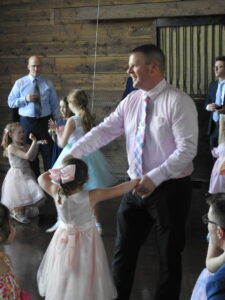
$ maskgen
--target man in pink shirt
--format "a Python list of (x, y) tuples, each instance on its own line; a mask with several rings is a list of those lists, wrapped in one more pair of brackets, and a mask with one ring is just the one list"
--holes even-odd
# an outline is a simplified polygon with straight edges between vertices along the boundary
[[(130, 178), (140, 177), (140, 181), (133, 192), (125, 195), (118, 210), (118, 221), (116, 242), (113, 263), (113, 274), (118, 293), (118, 300), (128, 300), (131, 292), (139, 250), (154, 225), (156, 225), (156, 233), (160, 259), (160, 272), (154, 300), (179, 299), (182, 272), (181, 265), (181, 255), (185, 242), (185, 226), (191, 199), (191, 186), (190, 175), (193, 170), (192, 161), (196, 154), (197, 150), (198, 130), (197, 113), (194, 102), (187, 94), (168, 84), (164, 78), (164, 55), (160, 48), (151, 44), (138, 47), (130, 52), (129, 65), (127, 72), (133, 79), (133, 87), (139, 89), (131, 92), (103, 122), (94, 128), (76, 143), (72, 147), (71, 154), (77, 157), (84, 156), (107, 144), (118, 136), (125, 134), (126, 138), (126, 145), (129, 167), (127, 172)], [(137, 144), (136, 138), (144, 110), (146, 96), (148, 101), (143, 152), (141, 153), (142, 173), (138, 177), (134, 150)]]

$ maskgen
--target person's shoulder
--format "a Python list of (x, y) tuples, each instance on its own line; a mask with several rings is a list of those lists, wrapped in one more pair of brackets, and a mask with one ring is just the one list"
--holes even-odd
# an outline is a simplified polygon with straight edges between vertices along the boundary
[(23, 84), (25, 81), (26, 83), (29, 78), (29, 75), (24, 75), (26, 76), (21, 77), (17, 79), (16, 78), (15, 84)]
[(220, 277), (222, 277), (224, 280), (225, 283), (225, 264), (223, 264), (217, 271), (215, 274), (215, 278)]
[(53, 84), (51, 80), (47, 77), (43, 75), (40, 75), (39, 78), (39, 80), (52, 87), (53, 87)]
[(214, 275), (214, 276), (211, 277), (206, 286), (206, 292), (208, 297), (212, 296), (214, 300), (215, 299), (225, 299), (225, 292), (224, 288), (225, 284), (225, 264), (223, 264)]
[(218, 86), (218, 80), (214, 81), (211, 81), (209, 84), (209, 88), (216, 87)]
[(177, 100), (181, 101), (180, 100), (186, 101), (186, 99), (192, 100), (193, 102), (193, 100), (187, 93), (180, 89), (174, 86), (173, 86), (167, 82), (166, 88), (165, 91), (166, 92), (168, 93), (171, 99)]
[(132, 102), (140, 99), (140, 98), (142, 94), (142, 90), (137, 89), (139, 90), (135, 90), (129, 93), (121, 102), (123, 103)]
[(15, 148), (16, 147), (12, 144), (9, 144), (7, 148), (8, 154), (11, 154), (12, 152)]

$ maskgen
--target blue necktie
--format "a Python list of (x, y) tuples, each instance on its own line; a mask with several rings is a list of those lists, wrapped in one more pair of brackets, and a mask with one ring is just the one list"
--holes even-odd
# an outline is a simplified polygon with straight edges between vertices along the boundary
[[(224, 81), (222, 82), (220, 82), (219, 81), (217, 90), (216, 95), (216, 99), (215, 104), (219, 106), (223, 105), (222, 97), (222, 93), (224, 82)], [(216, 122), (218, 122), (220, 118), (220, 114), (217, 112), (213, 112), (213, 120)]]
[(39, 118), (41, 115), (41, 108), (42, 110), (41, 104), (40, 89), (39, 90), (38, 80), (36, 77), (33, 82), (34, 84), (34, 94), (37, 94), (38, 99), (37, 100), (36, 102), (35, 100), (35, 117)]

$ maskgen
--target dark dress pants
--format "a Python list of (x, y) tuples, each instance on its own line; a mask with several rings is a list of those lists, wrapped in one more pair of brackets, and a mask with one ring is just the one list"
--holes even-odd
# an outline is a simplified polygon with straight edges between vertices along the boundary
[(114, 280), (118, 293), (118, 300), (128, 300), (131, 292), (139, 250), (154, 225), (156, 226), (156, 238), (160, 262), (159, 277), (154, 300), (162, 300), (169, 299), (178, 300), (180, 291), (182, 271), (181, 264), (181, 252), (183, 251), (185, 242), (185, 227), (191, 200), (191, 185), (190, 176), (185, 178), (167, 181), (161, 184), (150, 196), (145, 199), (141, 199), (130, 192), (123, 197), (117, 215), (117, 233), (113, 263), (113, 274)]
[(210, 149), (212, 150), (214, 148), (218, 146), (219, 130), (219, 125), (215, 125), (215, 122), (214, 125), (212, 129), (212, 131), (209, 138)]
[[(44, 170), (46, 171), (50, 169), (51, 167), (52, 152), (53, 146), (53, 142), (49, 134), (48, 133), (48, 120), (52, 117), (50, 116), (46, 116), (48, 117), (38, 118), (20, 117), (20, 122), (23, 127), (25, 135), (25, 142), (31, 144), (31, 140), (29, 138), (29, 133), (33, 133), (38, 140), (46, 139), (49, 142), (45, 145), (39, 145), (39, 151), (41, 154), (43, 160)], [(32, 162), (31, 163), (31, 167), (37, 178), (40, 174), (40, 169), (38, 155), (37, 158)]]

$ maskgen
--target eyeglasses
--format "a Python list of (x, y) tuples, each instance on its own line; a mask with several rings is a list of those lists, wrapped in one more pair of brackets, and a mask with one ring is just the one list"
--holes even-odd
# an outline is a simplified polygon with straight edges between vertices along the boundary
[(221, 226), (214, 222), (210, 220), (209, 219), (207, 214), (206, 214), (202, 216), (202, 220), (204, 224), (208, 225), (208, 223), (210, 223), (220, 227), (225, 231), (225, 229)]

